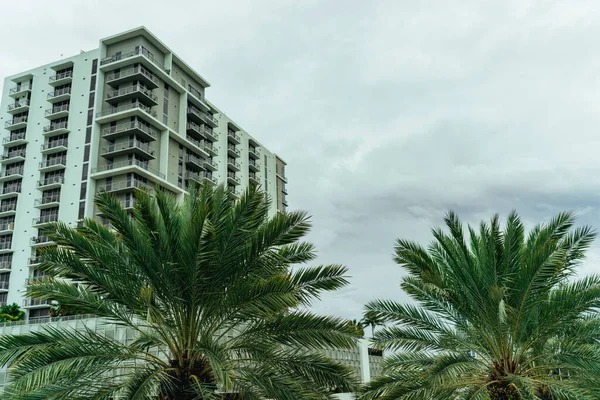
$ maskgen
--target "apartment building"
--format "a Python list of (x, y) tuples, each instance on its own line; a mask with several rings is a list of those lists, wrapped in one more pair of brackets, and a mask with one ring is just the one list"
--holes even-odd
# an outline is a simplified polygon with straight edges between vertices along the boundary
[(25, 309), (31, 322), (48, 317), (49, 303), (23, 298), (26, 281), (41, 276), (37, 270), (39, 249), (52, 243), (40, 232), (46, 223), (59, 220), (74, 226), (84, 217), (98, 217), (93, 201), (94, 194), (101, 191), (113, 192), (127, 209), (134, 206), (133, 190), (137, 188), (160, 189), (182, 197), (191, 182), (226, 184), (238, 196), (249, 185), (259, 185), (272, 199), (272, 214), (287, 209), (285, 162), (265, 147), (207, 99), (206, 92), (210, 84), (143, 26), (99, 41), (98, 48), (5, 78), (0, 103), (0, 127), (3, 131), (0, 159), (0, 304), (17, 302)]

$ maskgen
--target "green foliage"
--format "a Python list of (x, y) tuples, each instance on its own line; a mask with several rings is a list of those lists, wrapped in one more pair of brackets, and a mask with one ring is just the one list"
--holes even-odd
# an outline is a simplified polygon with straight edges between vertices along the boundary
[(597, 310), (600, 305), (600, 277), (592, 276), (577, 280), (574, 273), (596, 234), (588, 227), (574, 228), (574, 215), (562, 212), (546, 224), (537, 225), (527, 234), (518, 215), (512, 212), (502, 230), (497, 215), (492, 218), (491, 223), (465, 229), (452, 211), (445, 219), (449, 234), (437, 229), (433, 230), (434, 241), (425, 249), (413, 241), (397, 240), (395, 261), (408, 272), (400, 286), (417, 304), (403, 304), (387, 300), (377, 300), (366, 305), (366, 315), (380, 319), (386, 326), (375, 333), (374, 342), (377, 347), (390, 350), (393, 354), (384, 361), (384, 374), (366, 386), (361, 396), (362, 400), (421, 399), (497, 399), (590, 400), (600, 398), (600, 349), (598, 345), (600, 326)]
[(25, 314), (15, 302), (11, 304), (0, 307), (0, 322), (10, 322), (19, 321), (24, 320)]
[(333, 389), (351, 392), (355, 384), (352, 372), (346, 367), (323, 356), (323, 347), (350, 347), (355, 345), (357, 332), (342, 319), (315, 315), (305, 310), (322, 293), (335, 290), (347, 284), (345, 268), (337, 265), (291, 268), (291, 264), (304, 264), (315, 259), (314, 246), (301, 240), (310, 227), (306, 213), (291, 212), (268, 218), (269, 202), (264, 194), (252, 187), (236, 202), (223, 187), (191, 188), (190, 194), (179, 204), (169, 195), (160, 192), (155, 196), (138, 191), (132, 219), (112, 194), (97, 194), (96, 204), (114, 231), (90, 219), (74, 230), (61, 223), (54, 224), (48, 234), (59, 246), (46, 250), (41, 268), (50, 277), (29, 283), (27, 294), (34, 298), (54, 300), (70, 313), (94, 314), (135, 332), (135, 339), (125, 344), (96, 332), (49, 328), (41, 332), (0, 337), (0, 363), (9, 366), (11, 382), (6, 388), (5, 399), (147, 399), (222, 399), (217, 391), (230, 393), (229, 398), (258, 399), (325, 399)]
[(362, 337), (364, 337), (364, 333), (365, 334), (363, 326), (361, 322), (355, 319), (353, 320), (349, 320), (347, 321), (347, 325), (353, 329), (356, 333), (358, 335)]

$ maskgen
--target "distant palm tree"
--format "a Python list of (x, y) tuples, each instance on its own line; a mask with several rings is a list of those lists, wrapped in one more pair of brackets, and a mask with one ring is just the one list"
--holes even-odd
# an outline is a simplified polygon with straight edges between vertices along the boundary
[(348, 321), (347, 324), (355, 330), (357, 334), (361, 336), (362, 337), (364, 337), (365, 331), (364, 333), (364, 328), (360, 321), (354, 319)]
[(383, 323), (383, 321), (381, 317), (380, 317), (378, 313), (370, 312), (366, 312), (364, 315), (363, 319), (361, 321), (362, 326), (365, 327), (370, 327), (372, 331), (372, 336), (374, 336), (375, 332), (375, 328)]
[(600, 322), (597, 311), (600, 306), (600, 277), (592, 276), (575, 280), (575, 271), (595, 235), (589, 227), (574, 228), (574, 216), (569, 213), (561, 213), (546, 224), (536, 226), (527, 235), (518, 214), (511, 213), (503, 230), (496, 215), (489, 225), (482, 222), (478, 229), (469, 227), (466, 231), (454, 213), (449, 213), (445, 219), (449, 234), (437, 229), (433, 230), (435, 241), (426, 249), (414, 242), (403, 240), (397, 242), (395, 259), (408, 273), (400, 285), (418, 304), (402, 304), (387, 300), (373, 301), (366, 306), (368, 312), (376, 315), (386, 322), (386, 326), (375, 334), (374, 342), (378, 347), (390, 350), (392, 354), (384, 361), (384, 374), (367, 385), (361, 399), (492, 399), (496, 400), (539, 399), (549, 400), (568, 399), (600, 399)]
[(354, 377), (349, 369), (325, 357), (320, 350), (326, 347), (353, 347), (358, 334), (342, 319), (318, 316), (305, 309), (320, 294), (346, 285), (346, 268), (337, 265), (291, 269), (289, 265), (307, 263), (315, 258), (314, 246), (301, 240), (310, 227), (304, 212), (287, 212), (268, 219), (269, 201), (263, 193), (251, 188), (236, 202), (224, 188), (193, 188), (180, 205), (169, 195), (138, 192), (132, 219), (115, 197), (105, 193), (97, 195), (96, 204), (114, 231), (89, 218), (77, 230), (57, 222), (47, 235), (59, 245), (46, 251), (40, 268), (54, 277), (30, 283), (26, 293), (35, 298), (53, 300), (72, 312), (94, 314), (135, 332), (135, 337), (126, 343), (90, 330), (79, 331), (49, 327), (40, 332), (0, 337), (0, 364), (8, 365), (12, 382), (5, 388), (4, 399), (223, 399), (324, 399), (332, 391), (352, 391)]

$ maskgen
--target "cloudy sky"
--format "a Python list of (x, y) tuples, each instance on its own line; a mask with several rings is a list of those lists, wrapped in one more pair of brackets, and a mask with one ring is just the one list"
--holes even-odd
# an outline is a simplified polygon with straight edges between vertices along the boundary
[[(216, 1), (29, 1), (4, 2), (0, 30), (0, 76), (9, 75), (96, 47), (98, 39), (144, 24), (213, 84), (206, 95), (249, 132), (288, 162), (290, 208), (306, 209), (313, 215), (314, 228), (310, 238), (319, 248), (319, 263), (342, 263), (350, 267), (352, 285), (314, 305), (318, 311), (359, 319), (364, 302), (377, 297), (404, 298), (397, 286), (403, 272), (390, 260), (395, 239), (399, 237), (429, 242), (429, 227), (441, 224), (444, 213), (453, 208), (469, 223), (516, 208), (530, 225), (563, 210), (577, 210), (581, 221), (600, 228), (600, 45), (600, 6), (597, 1), (457, 1), (453, 2), (431, 1)], [(600, 239), (583, 268), (582, 273), (598, 271), (600, 260)]]

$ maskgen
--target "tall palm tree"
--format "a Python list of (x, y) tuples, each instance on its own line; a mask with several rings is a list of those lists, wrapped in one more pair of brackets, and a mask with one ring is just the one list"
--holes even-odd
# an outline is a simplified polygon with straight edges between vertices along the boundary
[(370, 327), (372, 332), (372, 336), (374, 336), (376, 327), (382, 324), (382, 322), (383, 322), (378, 313), (370, 312), (366, 312), (361, 320), (361, 322), (362, 326), (366, 327)]
[(546, 224), (537, 225), (527, 234), (518, 215), (514, 212), (509, 215), (504, 229), (500, 227), (498, 216), (493, 217), (490, 224), (483, 223), (477, 228), (465, 229), (455, 214), (450, 212), (445, 219), (449, 234), (437, 229), (433, 230), (434, 241), (426, 249), (414, 242), (403, 240), (397, 242), (395, 259), (408, 273), (400, 285), (418, 304), (402, 304), (387, 300), (377, 300), (366, 305), (367, 312), (377, 314), (387, 325), (375, 334), (374, 342), (378, 347), (393, 350), (385, 362), (383, 376), (368, 384), (361, 399), (499, 399), (506, 400), (529, 399), (600, 399), (600, 323), (597, 312), (600, 302), (600, 277), (592, 276), (576, 280), (574, 274), (595, 234), (588, 226), (574, 228), (574, 216), (569, 213), (561, 213)]
[(12, 383), (6, 387), (5, 398), (24, 399), (228, 399), (325, 399), (330, 392), (353, 390), (353, 376), (349, 369), (325, 357), (319, 350), (326, 346), (347, 347), (355, 345), (357, 335), (345, 320), (315, 315), (305, 308), (323, 292), (335, 290), (346, 284), (346, 268), (336, 265), (290, 269), (290, 265), (306, 263), (315, 258), (314, 246), (300, 240), (310, 228), (304, 212), (280, 213), (268, 220), (269, 201), (263, 193), (251, 188), (236, 202), (223, 187), (193, 188), (180, 205), (169, 195), (138, 192), (132, 218), (113, 195), (104, 193), (97, 195), (96, 204), (112, 230), (89, 218), (76, 230), (56, 222), (48, 234), (58, 246), (46, 250), (41, 268), (53, 277), (31, 283), (26, 293), (35, 298), (52, 300), (74, 312), (93, 314), (135, 332), (135, 340), (125, 343), (93, 331), (49, 328), (39, 332), (0, 338), (0, 364), (8, 365)]

